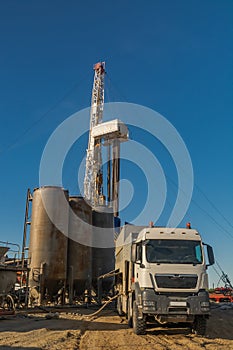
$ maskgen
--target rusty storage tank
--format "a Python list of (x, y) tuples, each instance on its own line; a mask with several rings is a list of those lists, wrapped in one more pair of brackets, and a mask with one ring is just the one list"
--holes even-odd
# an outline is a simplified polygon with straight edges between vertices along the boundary
[(31, 226), (30, 232), (29, 255), (30, 272), (29, 276), (30, 296), (34, 299), (39, 299), (39, 303), (43, 301), (45, 296), (47, 300), (53, 300), (57, 294), (64, 286), (66, 282), (67, 261), (68, 231), (68, 217), (69, 211), (68, 192), (61, 187), (49, 186), (34, 189), (32, 203)]
[[(94, 288), (97, 288), (97, 278), (102, 275), (114, 270), (115, 266), (114, 240), (113, 217), (112, 209), (102, 206), (98, 207), (95, 207), (92, 213), (92, 242), (93, 246), (92, 253), (92, 276), (93, 284)], [(113, 280), (112, 278), (103, 279), (103, 291), (108, 292), (112, 286)]]
[(9, 248), (4, 246), (0, 246), (0, 297), (2, 296), (6, 296), (14, 287), (14, 285), (16, 281), (16, 276), (17, 268), (14, 266), (8, 266), (5, 262), (5, 256)]
[(69, 294), (70, 302), (72, 301), (73, 297), (81, 295), (87, 290), (90, 290), (91, 286), (92, 264), (92, 257), (91, 238), (92, 210), (82, 196), (71, 196), (69, 199), (70, 208), (69, 219), (69, 228), (68, 251), (67, 263), (68, 265), (68, 276)]
[(13, 289), (16, 282), (16, 276), (17, 271), (16, 267), (12, 266), (4, 266), (0, 264), (0, 297), (8, 294)]

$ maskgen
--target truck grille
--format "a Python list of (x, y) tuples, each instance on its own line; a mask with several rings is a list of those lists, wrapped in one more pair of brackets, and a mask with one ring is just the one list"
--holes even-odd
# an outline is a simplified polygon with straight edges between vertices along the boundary
[(160, 288), (165, 288), (184, 289), (193, 289), (196, 287), (197, 283), (197, 275), (174, 274), (164, 275), (166, 274), (161, 275), (157, 274), (155, 276), (156, 283), (159, 289)]

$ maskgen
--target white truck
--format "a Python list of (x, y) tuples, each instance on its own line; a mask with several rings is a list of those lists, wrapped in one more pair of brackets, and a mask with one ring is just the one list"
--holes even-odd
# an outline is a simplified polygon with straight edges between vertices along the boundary
[(208, 291), (208, 282), (207, 267), (215, 263), (212, 247), (203, 243), (200, 235), (197, 230), (188, 228), (145, 227), (139, 226), (125, 225), (116, 240), (116, 269), (117, 273), (115, 284), (118, 295), (117, 302), (117, 308), (119, 315), (126, 315), (129, 326), (133, 328), (135, 334), (145, 334), (147, 321), (153, 319), (160, 324), (185, 322), (189, 324), (193, 332), (200, 335), (205, 335), (206, 323), (210, 313), (210, 307)]

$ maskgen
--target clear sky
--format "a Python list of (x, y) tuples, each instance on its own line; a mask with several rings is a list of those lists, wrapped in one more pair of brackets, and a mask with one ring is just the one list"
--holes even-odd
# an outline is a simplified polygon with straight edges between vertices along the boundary
[[(87, 1), (59, 0), (54, 1), (4, 0), (0, 2), (0, 118), (1, 122), (0, 155), (1, 172), (0, 193), (1, 202), (0, 221), (0, 240), (21, 243), (23, 229), (26, 189), (38, 187), (40, 158), (49, 136), (60, 123), (74, 113), (90, 105), (93, 74), (92, 65), (99, 60), (106, 61), (107, 72), (106, 83), (106, 102), (120, 101), (136, 103), (156, 110), (169, 120), (181, 135), (190, 153), (193, 164), (195, 180), (193, 199), (182, 225), (188, 220), (202, 233), (204, 240), (214, 246), (216, 258), (233, 283), (233, 219), (233, 162), (232, 158), (233, 140), (233, 88), (233, 2), (229, 0), (192, 0), (100, 1)], [(132, 128), (131, 134), (134, 139), (149, 147), (159, 160), (167, 177), (170, 204), (177, 192), (175, 169), (165, 150), (157, 141), (136, 128)], [(135, 210), (140, 210), (138, 203), (145, 200), (146, 187), (143, 183), (143, 174), (132, 164), (122, 162), (122, 176), (134, 183), (135, 199), (121, 214), (123, 221), (132, 219)], [(74, 147), (68, 155), (64, 172), (64, 186), (73, 194), (77, 193), (77, 160), (85, 155), (87, 135), (83, 135), (81, 154), (76, 154)], [(217, 283), (218, 277), (210, 267), (210, 283)], [(166, 208), (157, 224), (165, 225), (167, 212)], [(154, 219), (145, 215), (145, 224)]]

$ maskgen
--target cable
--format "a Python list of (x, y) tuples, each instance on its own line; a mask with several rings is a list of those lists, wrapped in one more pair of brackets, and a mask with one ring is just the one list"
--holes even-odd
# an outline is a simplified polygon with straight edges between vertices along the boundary
[(128, 100), (125, 95), (122, 94), (120, 90), (115, 83), (114, 85), (112, 81), (112, 80), (107, 72), (106, 71), (106, 76), (108, 80), (110, 86), (112, 86), (121, 98), (125, 101), (126, 101)]
[(233, 238), (233, 235), (220, 224), (217, 222), (215, 218), (211, 215), (203, 208), (195, 201), (192, 199), (190, 200), (201, 210), (218, 226), (226, 233), (227, 233), (230, 238)]
[(200, 187), (196, 184), (195, 185), (196, 187), (202, 194), (212, 207), (218, 212), (221, 217), (222, 215), (222, 217), (233, 229), (233, 225), (231, 223), (221, 212), (215, 205), (207, 196)]
[(221, 276), (213, 264), (212, 267), (218, 276), (220, 279), (221, 277)]
[[(227, 233), (229, 237), (233, 238), (233, 237), (232, 233), (231, 233), (220, 224), (217, 221), (212, 215), (203, 208), (192, 198), (191, 201), (192, 202), (201, 210), (210, 218), (225, 232)], [(233, 227), (229, 221), (227, 219), (218, 209), (208, 198), (200, 188), (199, 186), (194, 183), (194, 187), (196, 187), (203, 195), (206, 199), (212, 206), (225, 220), (229, 225)], [(180, 189), (183, 193), (185, 195), (184, 191), (183, 190), (179, 188), (179, 186), (174, 183), (169, 176), (166, 175), (168, 179), (170, 179), (171, 183), (172, 181), (174, 185), (175, 186)]]
[(85, 76), (81, 78), (79, 82), (75, 83), (71, 89), (66, 93), (65, 93), (61, 99), (60, 99), (51, 107), (38, 119), (27, 128), (17, 137), (15, 139), (11, 144), (5, 147), (5, 149), (1, 150), (0, 151), (0, 156), (4, 153), (8, 151), (18, 144), (18, 140), (19, 141), (26, 135), (37, 125), (44, 119), (62, 102), (83, 82), (86, 77), (86, 74)]
[[(219, 226), (225, 233), (227, 233), (230, 238), (233, 238), (233, 235), (220, 224), (216, 221), (216, 219), (203, 208), (192, 198), (191, 201), (193, 203), (202, 211), (211, 219), (215, 222), (215, 224)], [(186, 194), (186, 193), (167, 175), (166, 176), (168, 179), (173, 185), (174, 186), (178, 188), (185, 196)]]

